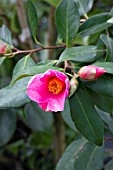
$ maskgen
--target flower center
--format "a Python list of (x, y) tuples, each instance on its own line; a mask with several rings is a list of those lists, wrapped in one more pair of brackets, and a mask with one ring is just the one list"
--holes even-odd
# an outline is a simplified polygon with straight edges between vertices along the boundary
[(50, 91), (54, 94), (57, 94), (61, 92), (65, 85), (65, 83), (58, 78), (56, 77), (53, 78), (53, 79), (49, 81), (48, 87), (49, 91)]

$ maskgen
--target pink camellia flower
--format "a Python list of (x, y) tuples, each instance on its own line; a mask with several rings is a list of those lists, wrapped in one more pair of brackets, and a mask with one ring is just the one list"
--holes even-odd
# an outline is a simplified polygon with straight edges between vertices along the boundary
[(32, 77), (28, 84), (27, 90), (27, 94), (31, 100), (32, 100), (38, 103), (39, 107), (40, 107), (44, 110), (48, 112), (49, 111), (53, 111), (55, 112), (64, 110), (64, 106), (65, 100), (68, 96), (69, 92), (69, 87), (70, 85), (69, 80), (65, 74), (61, 72), (54, 70), (49, 69), (43, 74), (38, 74)]
[(81, 68), (80, 69), (78, 72), (79, 77), (80, 77), (85, 80), (94, 80), (104, 74), (106, 71), (104, 68), (95, 66), (93, 65), (88, 65), (90, 66), (85, 66)]
[(5, 54), (6, 46), (6, 44), (2, 41), (0, 41), (0, 54)]

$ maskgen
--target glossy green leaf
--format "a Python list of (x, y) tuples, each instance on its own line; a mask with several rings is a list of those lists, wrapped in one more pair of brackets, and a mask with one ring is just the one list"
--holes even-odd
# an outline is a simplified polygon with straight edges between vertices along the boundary
[(80, 149), (88, 142), (83, 138), (79, 140), (76, 140), (69, 145), (66, 149), (58, 163), (55, 170), (74, 170), (74, 166), (75, 158), (78, 154), (80, 151)]
[[(93, 5), (93, 1), (95, 0), (85, 0), (85, 2), (84, 4), (84, 0), (75, 0), (75, 1), (77, 4), (79, 11), (80, 15), (86, 15), (86, 13), (88, 13), (91, 9)], [(59, 3), (60, 2), (62, 1), (60, 0), (43, 0), (45, 1), (52, 5), (56, 7)]]
[(97, 47), (95, 46), (78, 46), (80, 47), (75, 47), (67, 48), (61, 55), (59, 59), (59, 63), (60, 62), (67, 60), (70, 60), (78, 62), (92, 62), (94, 61), (99, 57), (95, 55), (98, 54), (103, 53), (103, 49), (97, 49)]
[(112, 17), (113, 15), (113, 6), (110, 11), (110, 12), (109, 16)]
[(25, 70), (34, 67), (32, 66), (36, 66), (36, 65), (32, 58), (28, 55), (19, 60), (15, 67), (14, 68), (12, 78), (11, 84), (15, 82), (14, 81), (18, 79), (19, 76), (21, 76), (20, 73), (25, 71)]
[(50, 67), (55, 65), (56, 64), (58, 60), (51, 60), (47, 59), (49, 60), (42, 60), (36, 64), (37, 66), (42, 65), (46, 65), (50, 66)]
[(73, 0), (69, 1), (71, 0), (62, 0), (60, 4), (58, 6), (56, 10), (56, 25), (59, 32), (62, 38), (66, 43), (67, 46), (71, 44), (73, 39), (75, 36), (78, 30), (79, 26), (80, 19), (78, 9), (75, 1)]
[(84, 0), (75, 0), (77, 4), (79, 11), (80, 15), (82, 15), (86, 16), (86, 12), (87, 14), (91, 9), (93, 5), (93, 1), (95, 0), (85, 0), (85, 3)]
[(16, 128), (16, 112), (15, 114), (14, 110), (10, 109), (11, 110), (0, 110), (0, 147), (7, 143), (12, 137)]
[(100, 170), (102, 167), (104, 156), (104, 147), (97, 147), (97, 146), (92, 144), (88, 142), (83, 138), (82, 139), (76, 140), (69, 145), (66, 149), (63, 155), (58, 163), (56, 169), (54, 170), (77, 170)]
[(112, 170), (113, 168), (113, 159), (109, 161), (105, 167), (105, 170)]
[(23, 70), (27, 68), (32, 67), (36, 65), (32, 58), (28, 55), (19, 60), (15, 67), (13, 71), (13, 76), (14, 76), (21, 70)]
[(105, 76), (100, 77), (94, 81), (89, 81), (85, 82), (85, 85), (89, 87), (91, 89), (96, 92), (104, 95), (113, 97), (113, 75), (111, 76), (107, 76), (103, 75)]
[(4, 25), (0, 28), (0, 39), (9, 45), (12, 46), (12, 42), (11, 33), (8, 28)]
[(0, 90), (0, 108), (18, 107), (22, 106), (28, 102), (30, 101), (26, 93), (26, 90), (28, 82), (29, 81), (31, 77), (26, 77), (28, 78), (24, 78), (16, 82), (14, 85), (5, 87)]
[(97, 144), (98, 145), (102, 145), (103, 141), (103, 135), (104, 131), (103, 130), (103, 126), (102, 121), (95, 109), (93, 103), (92, 104), (91, 100), (86, 92), (80, 89), (78, 89), (76, 93), (70, 98), (70, 108), (73, 122), (74, 122), (76, 127), (81, 134), (86, 138), (93, 143)]
[(107, 48), (106, 61), (113, 61), (113, 39), (111, 38), (107, 35), (102, 34), (100, 37), (102, 41), (103, 41)]
[(81, 146), (81, 149), (78, 154), (75, 158), (75, 162), (74, 167), (75, 170), (101, 170), (103, 166), (104, 156), (104, 149), (103, 145), (102, 147), (99, 147), (90, 143), (87, 142), (82, 148)]
[(41, 65), (36, 65), (33, 60), (29, 57), (29, 55), (25, 57), (20, 60), (19, 61), (16, 65), (13, 72), (13, 75), (11, 83), (12, 84), (16, 81), (24, 77), (31, 76), (38, 74), (43, 73), (49, 69), (60, 69), (60, 68), (52, 66), (52, 64), (50, 65), (51, 64)]
[(104, 30), (113, 24), (109, 23), (107, 23), (108, 17), (109, 17), (109, 13), (101, 13), (103, 14), (98, 14), (91, 17), (83, 23), (80, 27), (78, 35), (86, 36), (100, 32)]
[(6, 58), (7, 57), (1, 57), (0, 60), (0, 65), (3, 63)]
[(96, 110), (100, 116), (103, 121), (107, 126), (112, 135), (113, 135), (113, 120), (111, 116), (109, 116), (111, 115), (103, 111), (96, 107)]
[(27, 118), (23, 118), (24, 123), (30, 128), (34, 130), (41, 131), (45, 131), (49, 130), (53, 122), (53, 120), (52, 113), (48, 112), (48, 113), (42, 110), (38, 105), (38, 103), (32, 102), (28, 103), (25, 107), (25, 111)]
[(113, 74), (113, 62), (97, 62), (93, 64), (96, 66), (101, 67), (105, 69), (107, 73)]
[(28, 13), (28, 17), (31, 30), (33, 36), (35, 39), (37, 34), (38, 28), (38, 18), (36, 9), (32, 0), (29, 0)]
[(113, 17), (109, 19), (108, 18), (107, 23), (112, 24), (113, 24)]
[(111, 113), (113, 112), (113, 97), (106, 96), (101, 94), (97, 93), (94, 91), (88, 88), (87, 89), (88, 95), (89, 95), (95, 105), (100, 109), (106, 112)]
[(67, 99), (65, 103), (65, 106), (63, 111), (62, 112), (62, 116), (67, 125), (73, 130), (76, 131), (78, 130), (76, 128), (73, 121), (72, 120), (70, 111), (69, 100)]

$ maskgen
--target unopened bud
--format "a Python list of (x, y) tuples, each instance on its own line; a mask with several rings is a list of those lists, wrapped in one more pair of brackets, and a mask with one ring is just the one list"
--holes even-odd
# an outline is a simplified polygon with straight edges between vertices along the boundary
[(0, 54), (4, 54), (5, 53), (6, 45), (4, 42), (0, 41)]
[(93, 65), (88, 65), (90, 66), (85, 66), (81, 68), (80, 69), (78, 72), (78, 76), (83, 79), (86, 80), (94, 80), (104, 74), (106, 71), (104, 68), (95, 66)]
[(77, 89), (78, 85), (78, 82), (76, 78), (74, 76), (70, 81), (70, 88), (69, 97), (71, 97)]
[(4, 42), (1, 40), (0, 41), (0, 55), (3, 55), (7, 53), (11, 52), (11, 48)]

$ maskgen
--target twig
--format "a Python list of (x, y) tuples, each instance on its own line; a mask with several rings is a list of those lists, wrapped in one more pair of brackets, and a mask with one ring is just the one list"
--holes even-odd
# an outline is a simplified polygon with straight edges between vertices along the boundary
[(59, 46), (61, 45), (57, 46), (49, 46), (42, 48), (42, 47), (30, 50), (19, 50), (16, 48), (14, 47), (13, 49), (17, 52), (11, 52), (13, 53), (4, 54), (7, 56), (14, 56), (18, 54), (30, 53), (31, 54), (35, 52), (37, 52), (42, 50), (53, 49), (64, 48), (67, 46), (63, 45)]
[(109, 140), (113, 140), (113, 138), (111, 137), (104, 137), (105, 142), (106, 141)]

